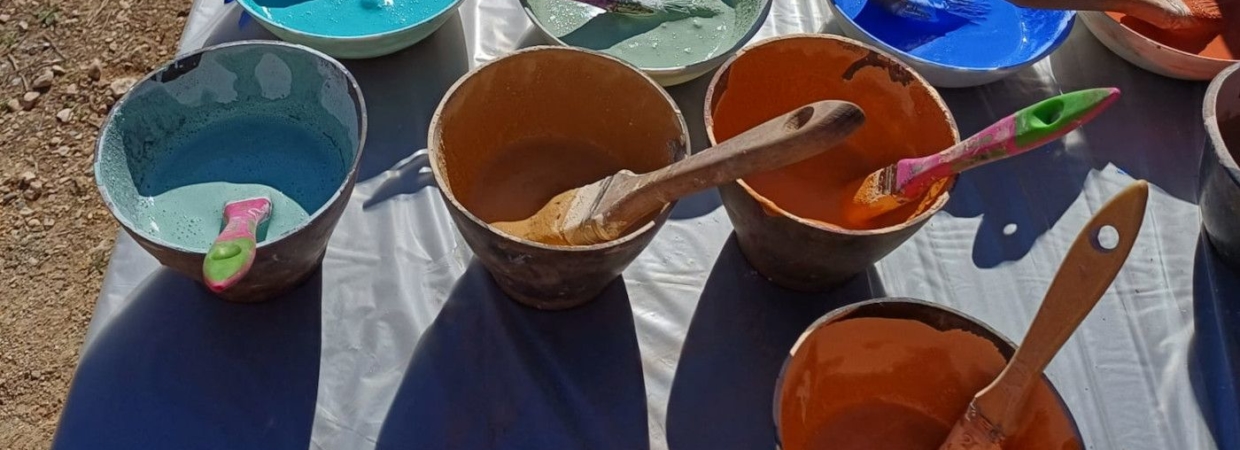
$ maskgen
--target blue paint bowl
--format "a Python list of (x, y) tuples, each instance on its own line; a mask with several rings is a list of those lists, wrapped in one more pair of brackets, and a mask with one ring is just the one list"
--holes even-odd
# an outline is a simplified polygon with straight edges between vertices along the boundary
[(989, 4), (990, 9), (985, 18), (975, 23), (956, 18), (930, 23), (901, 18), (888, 13), (876, 2), (869, 0), (827, 0), (836, 21), (846, 35), (875, 46), (899, 58), (911, 66), (933, 86), (947, 88), (972, 87), (996, 81), (1036, 63), (1056, 50), (1070, 35), (1075, 16), (1073, 11), (1027, 9), (1013, 5), (1005, 0), (974, 0)]
[(238, 0), (244, 9), (269, 31), (285, 41), (305, 45), (337, 58), (346, 59), (362, 59), (387, 55), (408, 47), (424, 39), (440, 28), (460, 5), (463, 0), (385, 0), (364, 0)]
[(107, 208), (129, 235), (163, 265), (200, 282), (204, 257), (223, 227), (223, 205), (252, 197), (268, 197), (274, 205), (269, 220), (259, 229), (256, 259), (246, 277), (217, 296), (234, 301), (260, 301), (275, 297), (297, 286), (311, 275), (322, 260), (330, 236), (351, 195), (366, 133), (366, 114), (360, 87), (340, 62), (307, 47), (275, 41), (244, 41), (209, 47), (183, 56), (145, 76), (115, 105), (101, 131), (96, 149), (94, 171), (97, 186)]

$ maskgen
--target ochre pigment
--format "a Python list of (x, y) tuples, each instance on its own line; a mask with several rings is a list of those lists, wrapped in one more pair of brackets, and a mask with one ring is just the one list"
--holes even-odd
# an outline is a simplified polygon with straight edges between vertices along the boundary
[[(1217, 26), (1199, 29), (1185, 30), (1165, 30), (1137, 18), (1114, 12), (1106, 13), (1111, 17), (1130, 29), (1146, 37), (1182, 51), (1211, 58), (1234, 60), (1240, 57), (1240, 23), (1228, 26), (1227, 21), (1236, 22), (1235, 16), (1239, 11), (1231, 11), (1229, 6), (1224, 6), (1223, 15)], [(1219, 5), (1213, 0), (1190, 0), (1186, 2), (1195, 12), (1207, 8), (1218, 9)]]
[(907, 69), (859, 46), (804, 40), (805, 44), (793, 49), (795, 42), (752, 48), (733, 63), (712, 107), (712, 131), (715, 142), (721, 142), (777, 116), (810, 102), (835, 99), (853, 102), (865, 110), (866, 123), (842, 144), (815, 157), (781, 169), (747, 177), (743, 181), (765, 201), (768, 211), (782, 210), (797, 217), (852, 229), (875, 229), (904, 223), (928, 209), (949, 186), (949, 181), (939, 182), (923, 197), (881, 217), (859, 223), (846, 219), (843, 209), (849, 207), (853, 192), (846, 192), (849, 184), (863, 178), (871, 172), (904, 158), (929, 155), (950, 147), (957, 141), (950, 118), (928, 87), (915, 79)]
[[(853, 318), (826, 324), (809, 335), (797, 349), (785, 371), (780, 393), (779, 435), (784, 450), (854, 449), (915, 450), (937, 450), (974, 396), (1000, 373), (1007, 362), (991, 341), (962, 330), (941, 331), (918, 321), (881, 318)], [(1080, 449), (1070, 422), (1047, 384), (1039, 383), (1032, 389), (1017, 429), (1004, 443), (1004, 450)]]

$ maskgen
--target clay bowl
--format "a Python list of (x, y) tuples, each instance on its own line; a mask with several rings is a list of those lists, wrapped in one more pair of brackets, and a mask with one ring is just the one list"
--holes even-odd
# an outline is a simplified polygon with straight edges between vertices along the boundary
[(564, 47), (541, 46), (520, 50), (474, 69), (448, 91), (432, 119), (428, 145), (433, 173), (453, 220), (471, 249), (505, 293), (520, 303), (540, 309), (565, 309), (593, 300), (647, 246), (670, 213), (671, 203), (641, 226), (617, 240), (589, 246), (551, 246), (505, 233), (488, 223), (528, 218), (555, 195), (626, 169), (642, 174), (686, 157), (688, 147), (687, 127), (675, 103), (652, 79), (618, 59), (598, 53)]
[(766, 40), (742, 50), (718, 71), (708, 90), (704, 116), (711, 144), (723, 141), (795, 107), (815, 101), (833, 99), (854, 102), (866, 112), (867, 122), (840, 146), (792, 166), (746, 178), (720, 187), (723, 202), (737, 235), (740, 248), (752, 266), (767, 278), (786, 288), (802, 291), (824, 291), (865, 270), (909, 238), (936, 212), (946, 205), (955, 177), (938, 183), (922, 200), (885, 216), (884, 220), (860, 227), (844, 224), (839, 217), (839, 187), (899, 159), (936, 153), (960, 141), (952, 115), (934, 89), (907, 65), (878, 50), (848, 38), (826, 35), (792, 35)]
[(458, 8), (463, 0), (422, 0), (417, 2), (397, 1), (385, 8), (356, 9), (346, 8), (355, 4), (380, 4), (385, 0), (351, 0), (335, 1), (313, 0), (238, 0), (242, 7), (265, 28), (281, 39), (311, 47), (337, 58), (348, 59), (371, 58), (390, 54), (408, 47), (424, 39), (440, 28)]
[[(781, 450), (801, 450), (821, 448), (850, 449), (937, 448), (958, 418), (963, 414), (975, 393), (991, 383), (1015, 352), (1013, 343), (977, 320), (943, 306), (908, 298), (881, 298), (836, 309), (812, 324), (793, 346), (776, 383), (773, 413)], [(1005, 450), (1080, 449), (1085, 447), (1073, 416), (1045, 375), (1028, 398), (1022, 425), (1002, 443)]]
[[(700, 22), (701, 27), (676, 30), (661, 27), (667, 17), (634, 18), (616, 14), (602, 14), (600, 9), (568, 0), (520, 0), (524, 10), (544, 39), (551, 43), (599, 51), (619, 58), (639, 68), (663, 86), (672, 86), (693, 80), (720, 66), (723, 62), (753, 38), (767, 18), (772, 4), (772, 0), (725, 0), (721, 3), (732, 5), (734, 12), (719, 24)], [(647, 48), (661, 53), (656, 53), (637, 52)], [(672, 21), (667, 27), (677, 27), (679, 23)]]
[[(950, 31), (928, 30), (925, 36), (912, 36), (905, 31), (920, 26), (905, 19), (900, 19), (882, 10), (877, 3), (865, 0), (826, 0), (836, 21), (846, 36), (865, 42), (893, 55), (910, 65), (933, 86), (947, 88), (971, 87), (997, 81), (1034, 64), (1054, 52), (1070, 35), (1075, 16), (1074, 11), (1028, 9), (1013, 5), (1003, 0), (976, 0), (990, 2), (992, 10), (997, 12), (1002, 9), (1018, 18), (1007, 25), (990, 25), (986, 28), (968, 25)], [(981, 49), (969, 45), (977, 40), (995, 44)], [(961, 61), (961, 55), (973, 55), (969, 61)], [(928, 41), (930, 35), (941, 35)], [(990, 48), (994, 49), (992, 54), (986, 55)]]
[(1240, 171), (1236, 159), (1240, 151), (1240, 78), (1237, 74), (1240, 64), (1236, 64), (1222, 71), (1209, 86), (1203, 107), (1204, 122), (1207, 133), (1206, 148), (1203, 155), (1200, 176), (1199, 204), (1201, 209), (1204, 229), (1209, 240), (1224, 261), (1240, 270), (1240, 223), (1236, 219), (1240, 214)]
[(1148, 71), (1172, 78), (1197, 81), (1209, 80), (1215, 77), (1220, 71), (1237, 61), (1202, 56), (1179, 50), (1149, 38), (1121, 23), (1107, 13), (1099, 12), (1079, 12), (1081, 20), (1097, 39), (1113, 52), (1127, 61)]
[(107, 208), (130, 236), (163, 265), (200, 282), (205, 254), (223, 227), (223, 203), (261, 195), (270, 197), (274, 207), (269, 221), (259, 229), (256, 261), (241, 282), (218, 295), (230, 301), (262, 301), (295, 288), (319, 266), (330, 236), (352, 192), (366, 132), (365, 106), (358, 85), (344, 66), (324, 54), (299, 45), (265, 41), (242, 41), (205, 48), (181, 57), (145, 76), (113, 108), (100, 132), (93, 168), (98, 188)]

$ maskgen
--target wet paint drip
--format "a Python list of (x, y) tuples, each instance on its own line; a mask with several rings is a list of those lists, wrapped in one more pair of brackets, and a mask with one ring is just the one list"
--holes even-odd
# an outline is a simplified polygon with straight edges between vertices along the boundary
[(324, 36), (367, 36), (394, 31), (426, 21), (451, 5), (454, 0), (242, 0), (247, 1), (267, 20), (301, 32)]
[(1108, 12), (1107, 15), (1132, 30), (1148, 38), (1163, 44), (1188, 53), (1211, 58), (1230, 60), (1240, 59), (1240, 26), (1224, 27), (1220, 30), (1211, 29), (1197, 30), (1170, 31), (1161, 29), (1149, 23), (1136, 18), (1119, 13)]

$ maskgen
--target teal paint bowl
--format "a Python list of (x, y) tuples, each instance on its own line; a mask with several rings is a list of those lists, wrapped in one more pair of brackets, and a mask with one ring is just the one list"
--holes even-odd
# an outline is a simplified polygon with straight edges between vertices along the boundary
[(411, 46), (424, 39), (440, 28), (460, 5), (463, 0), (238, 0), (242, 7), (266, 29), (285, 41), (305, 45), (337, 58), (346, 59), (363, 59), (387, 55)]
[(663, 14), (647, 17), (634, 17), (618, 14), (605, 13), (600, 9), (571, 0), (520, 0), (524, 10), (544, 38), (551, 43), (597, 51), (622, 60), (640, 69), (661, 85), (666, 87), (688, 82), (718, 67), (752, 39), (768, 16), (772, 0), (699, 0), (719, 7), (720, 14), (710, 17), (693, 17), (681, 15)]
[(260, 301), (274, 297), (298, 285), (318, 267), (331, 234), (351, 194), (366, 132), (364, 99), (355, 80), (340, 62), (307, 47), (279, 42), (245, 41), (210, 47), (185, 55), (147, 75), (115, 105), (99, 135), (94, 167), (97, 186), (108, 209), (129, 235), (165, 266), (201, 282), (204, 256), (224, 226), (222, 209), (226, 203), (256, 197), (268, 197), (274, 206), (269, 220), (259, 229), (256, 256), (249, 273), (237, 284), (217, 295), (233, 301)]

